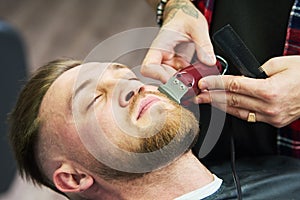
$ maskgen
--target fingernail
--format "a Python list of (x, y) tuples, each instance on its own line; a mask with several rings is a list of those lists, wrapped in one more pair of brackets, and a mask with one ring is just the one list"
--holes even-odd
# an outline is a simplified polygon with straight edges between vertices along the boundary
[(201, 79), (199, 82), (199, 86), (198, 84), (199, 89), (207, 89), (208, 85), (207, 82)]
[(201, 98), (200, 98), (196, 96), (195, 98), (194, 96), (193, 102), (196, 104), (200, 104), (201, 102)]
[(208, 55), (204, 58), (206, 63), (206, 64), (210, 65), (214, 65), (216, 62), (216, 60), (215, 55)]

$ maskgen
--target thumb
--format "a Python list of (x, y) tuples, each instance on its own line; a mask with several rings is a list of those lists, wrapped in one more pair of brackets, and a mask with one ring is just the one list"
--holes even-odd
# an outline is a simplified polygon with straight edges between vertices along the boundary
[(159, 66), (160, 65), (162, 61), (162, 57), (161, 53), (157, 50), (151, 49), (149, 49), (142, 63), (142, 65), (140, 71), (142, 75), (147, 77), (156, 79), (157, 80), (161, 80), (161, 78), (162, 78), (160, 73)]
[(167, 67), (164, 67), (162, 64), (163, 57), (162, 53), (158, 50), (152, 49), (150, 49), (147, 54), (143, 61), (140, 71), (142, 75), (147, 77), (155, 79), (160, 81), (163, 83), (167, 82), (167, 81), (170, 77), (174, 71), (170, 71), (172, 70)]
[(198, 58), (202, 63), (210, 66), (215, 65), (216, 61), (216, 58), (214, 52), (213, 46), (210, 39), (208, 29), (207, 31), (203, 31), (195, 31), (191, 33), (193, 33), (191, 36), (194, 41), (196, 46), (196, 50)]
[(280, 72), (286, 70), (288, 61), (289, 61), (291, 57), (288, 58), (288, 56), (283, 56), (285, 57), (278, 57), (272, 58), (263, 64), (260, 68), (269, 76), (271, 76)]

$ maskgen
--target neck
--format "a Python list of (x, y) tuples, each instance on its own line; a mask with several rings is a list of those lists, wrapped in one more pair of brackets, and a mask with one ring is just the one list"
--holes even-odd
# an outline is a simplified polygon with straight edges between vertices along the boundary
[[(117, 198), (126, 199), (173, 199), (180, 196), (200, 188), (204, 186), (213, 181), (213, 177), (209, 170), (203, 166), (195, 156), (190, 152), (188, 152), (182, 156), (177, 160), (173, 163), (167, 166), (162, 169), (149, 173), (140, 178), (129, 181), (119, 181), (113, 183), (113, 188), (117, 189), (113, 192), (118, 195)], [(110, 190), (110, 195), (113, 194)], [(103, 196), (103, 192), (101, 195)]]

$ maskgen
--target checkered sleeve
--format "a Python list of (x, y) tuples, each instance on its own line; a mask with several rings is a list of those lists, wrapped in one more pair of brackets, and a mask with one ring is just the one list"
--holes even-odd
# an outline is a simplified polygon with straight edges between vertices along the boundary
[[(277, 144), (279, 153), (283, 155), (287, 155), (295, 157), (300, 158), (300, 118), (287, 126), (280, 129), (278, 133), (277, 140)], [(291, 11), (287, 30), (285, 46), (284, 50), (283, 55), (300, 55), (300, 0), (295, 0), (294, 4)], [(300, 71), (300, 65), (299, 68)]]

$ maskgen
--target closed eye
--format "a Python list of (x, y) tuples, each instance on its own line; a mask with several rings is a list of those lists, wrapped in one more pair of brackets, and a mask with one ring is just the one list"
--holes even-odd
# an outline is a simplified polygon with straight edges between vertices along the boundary
[(95, 95), (95, 96), (93, 100), (93, 103), (95, 103), (95, 102), (100, 100), (102, 98), (103, 94), (99, 94)]
[(141, 80), (135, 77), (127, 79), (130, 80), (141, 81)]
[(101, 101), (101, 100), (103, 96), (103, 94), (96, 94), (98, 95), (94, 95), (94, 96), (91, 100), (89, 104), (87, 106), (87, 110), (91, 108), (90, 107), (94, 105), (96, 103), (100, 101)]

